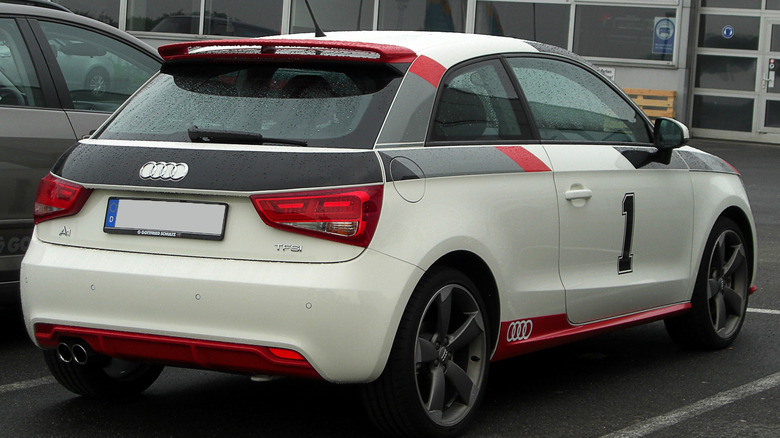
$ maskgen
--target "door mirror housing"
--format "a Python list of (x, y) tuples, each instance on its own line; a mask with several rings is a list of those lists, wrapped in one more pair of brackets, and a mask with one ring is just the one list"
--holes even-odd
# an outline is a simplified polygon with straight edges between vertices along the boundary
[(654, 129), (654, 144), (659, 151), (664, 150), (669, 150), (677, 148), (687, 144), (690, 139), (690, 133), (688, 128), (682, 123), (676, 120), (669, 118), (659, 118), (655, 120)]
[(690, 139), (690, 133), (687, 127), (682, 123), (676, 120), (669, 118), (659, 118), (655, 120), (654, 129), (654, 144), (658, 151), (652, 157), (652, 161), (660, 162), (667, 165), (670, 164), (673, 151), (676, 148), (686, 145)]

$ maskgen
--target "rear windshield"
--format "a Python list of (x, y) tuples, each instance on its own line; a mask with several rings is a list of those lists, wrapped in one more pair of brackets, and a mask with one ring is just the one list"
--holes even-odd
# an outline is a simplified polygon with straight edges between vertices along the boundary
[[(257, 141), (244, 139), (242, 143), (273, 144), (306, 144), (313, 147), (372, 148), (401, 79), (401, 74), (388, 66), (380, 64), (304, 64), (300, 63), (244, 64), (199, 63), (167, 66), (142, 89), (110, 122), (96, 137), (101, 139), (171, 141), (188, 142), (201, 140), (192, 136), (193, 131), (219, 132), (261, 138)], [(231, 135), (220, 135), (218, 142), (231, 143)]]

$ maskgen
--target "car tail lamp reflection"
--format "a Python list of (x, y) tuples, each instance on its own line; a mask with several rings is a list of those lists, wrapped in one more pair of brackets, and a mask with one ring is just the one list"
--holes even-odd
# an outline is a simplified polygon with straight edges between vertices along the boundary
[(73, 215), (78, 213), (86, 202), (92, 190), (74, 183), (68, 182), (49, 174), (40, 181), (36, 195), (34, 207), (34, 220), (35, 224), (51, 219), (59, 217)]
[(276, 228), (311, 236), (348, 244), (364, 247), (369, 245), (377, 226), (381, 209), (383, 189), (381, 185), (334, 190), (312, 191), (283, 194), (255, 195), (250, 197), (254, 206), (265, 223)]

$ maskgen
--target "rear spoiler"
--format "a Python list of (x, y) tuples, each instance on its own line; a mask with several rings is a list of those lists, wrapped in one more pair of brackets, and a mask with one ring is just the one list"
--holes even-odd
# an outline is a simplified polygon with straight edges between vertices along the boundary
[(159, 47), (158, 52), (166, 62), (200, 59), (231, 60), (292, 59), (344, 60), (383, 63), (411, 63), (417, 58), (417, 54), (408, 48), (392, 45), (357, 42), (296, 39), (273, 39), (257, 38), (252, 39), (210, 40), (169, 44)]

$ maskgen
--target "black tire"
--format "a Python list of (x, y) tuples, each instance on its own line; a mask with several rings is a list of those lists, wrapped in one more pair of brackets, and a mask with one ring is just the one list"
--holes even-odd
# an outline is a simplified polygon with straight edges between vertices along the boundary
[(56, 350), (44, 350), (44, 358), (51, 373), (60, 384), (70, 391), (80, 395), (92, 398), (109, 399), (120, 399), (134, 396), (142, 392), (152, 385), (163, 370), (163, 366), (154, 364), (140, 363), (105, 357), (93, 357), (84, 365), (71, 362), (66, 363), (59, 359)]
[(707, 241), (691, 299), (691, 311), (683, 315), (665, 320), (665, 325), (668, 333), (675, 342), (688, 347), (713, 350), (725, 348), (731, 345), (738, 335), (744, 322), (747, 307), (750, 276), (744, 236), (738, 225), (728, 218), (721, 218), (715, 224)]
[(404, 312), (385, 370), (377, 380), (362, 387), (363, 401), (370, 416), (376, 425), (388, 435), (410, 437), (452, 437), (461, 432), (471, 420), (485, 392), (489, 365), (489, 336), (485, 328), (489, 327), (485, 307), (474, 283), (461, 272), (448, 268), (430, 270), (416, 288)]
[(85, 87), (93, 97), (99, 97), (107, 92), (110, 84), (108, 72), (102, 68), (93, 68), (87, 75), (85, 81)]

